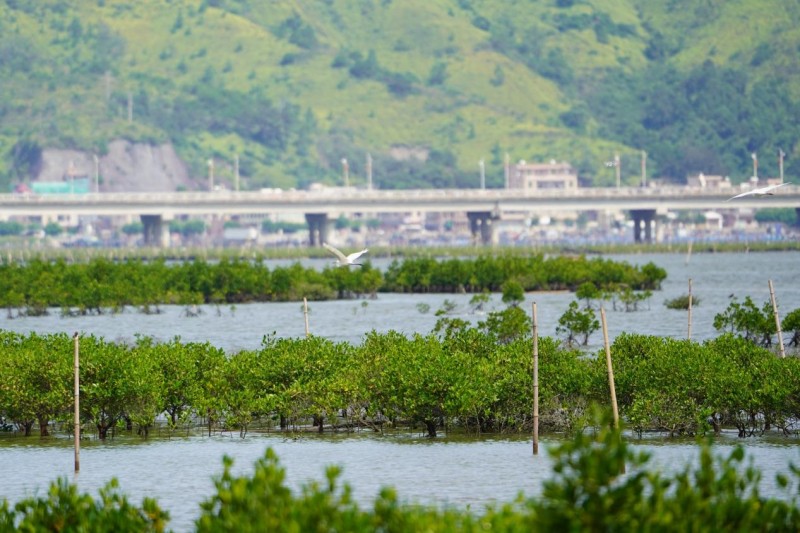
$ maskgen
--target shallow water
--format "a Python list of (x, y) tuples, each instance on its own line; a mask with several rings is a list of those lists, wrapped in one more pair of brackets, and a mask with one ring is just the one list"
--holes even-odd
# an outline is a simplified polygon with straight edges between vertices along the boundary
[[(234, 472), (247, 473), (268, 447), (274, 448), (287, 472), (288, 483), (295, 489), (307, 480), (324, 480), (325, 465), (342, 465), (343, 480), (351, 484), (358, 502), (368, 506), (382, 485), (394, 486), (402, 499), (421, 503), (479, 507), (492, 502), (509, 502), (520, 492), (532, 497), (541, 490), (541, 481), (551, 476), (552, 463), (545, 450), (558, 442), (555, 437), (543, 438), (539, 457), (533, 457), (529, 437), (458, 438), (451, 436), (430, 440), (415, 432), (378, 436), (368, 433), (342, 435), (304, 435), (296, 439), (274, 434), (251, 434), (241, 440), (238, 435), (160, 439), (118, 438), (105, 443), (89, 439), (82, 444), (80, 475), (73, 476), (73, 451), (69, 439), (53, 439), (43, 444), (38, 438), (23, 439), (0, 435), (0, 458), (5, 470), (0, 496), (15, 501), (25, 496), (45, 492), (50, 482), (62, 475), (77, 482), (82, 490), (94, 493), (112, 477), (118, 477), (122, 490), (137, 504), (145, 496), (153, 496), (172, 515), (171, 526), (179, 531), (191, 530), (200, 502), (213, 493), (212, 477), (222, 472), (222, 456), (227, 454), (235, 459)], [(692, 339), (701, 340), (716, 337), (712, 318), (726, 308), (733, 293), (740, 301), (749, 295), (757, 306), (769, 301), (768, 279), (772, 279), (782, 315), (800, 306), (800, 251), (727, 254), (644, 254), (607, 257), (640, 265), (651, 261), (669, 272), (663, 287), (638, 312), (607, 311), (610, 338), (625, 332), (684, 338), (688, 331), (687, 312), (667, 310), (663, 301), (687, 294), (689, 277), (699, 304), (693, 308)], [(163, 306), (161, 315), (145, 315), (131, 311), (119, 315), (61, 318), (56, 309), (50, 317), (0, 319), (1, 328), (23, 332), (80, 332), (128, 342), (140, 333), (162, 341), (178, 336), (184, 341), (209, 342), (230, 351), (259, 348), (264, 336), (297, 337), (305, 334), (302, 304), (295, 302), (220, 307), (204, 306), (200, 317), (187, 318), (181, 306)], [(379, 294), (376, 299), (309, 303), (311, 333), (338, 341), (360, 343), (367, 332), (396, 330), (406, 334), (431, 332), (437, 318), (434, 313), (447, 299), (456, 303), (456, 315), (475, 323), (485, 316), (468, 312), (471, 294), (421, 295)], [(800, 465), (800, 448), (796, 439), (745, 439), (748, 455), (763, 473), (763, 489), (775, 492), (774, 473), (785, 470), (790, 461)], [(651, 439), (638, 444), (653, 453), (652, 465), (671, 473), (697, 458), (695, 443)], [(575, 296), (568, 292), (526, 294), (525, 309), (537, 302), (540, 335), (555, 336), (556, 323)], [(738, 439), (725, 435), (716, 449), (726, 455)], [(602, 336), (596, 332), (590, 339), (591, 348), (601, 348)], [(502, 308), (500, 295), (494, 294), (488, 310)], [(419, 304), (429, 305), (429, 312), (420, 312)]]
[[(363, 509), (369, 507), (382, 486), (393, 486), (403, 501), (481, 510), (488, 504), (511, 502), (519, 493), (529, 498), (541, 493), (542, 481), (552, 476), (552, 461), (546, 450), (560, 442), (556, 437), (544, 437), (540, 443), (540, 454), (533, 457), (531, 439), (524, 436), (476, 438), (464, 437), (442, 437), (431, 440), (415, 433), (383, 435), (361, 433), (341, 435), (306, 435), (294, 438), (273, 434), (250, 434), (244, 439), (234, 436), (197, 437), (143, 440), (133, 437), (117, 438), (106, 443), (87, 441), (81, 447), (81, 472), (76, 476), (73, 472), (73, 450), (68, 439), (53, 440), (42, 446), (37, 439), (0, 438), (0, 454), (5, 465), (13, 465), (14, 475), (5, 475), (0, 495), (13, 501), (28, 495), (43, 494), (50, 482), (60, 476), (76, 482), (81, 490), (93, 494), (112, 477), (118, 478), (121, 490), (137, 505), (145, 497), (154, 497), (171, 515), (170, 525), (177, 531), (189, 531), (199, 514), (199, 504), (214, 493), (212, 478), (222, 472), (222, 456), (227, 455), (234, 459), (234, 474), (241, 475), (252, 472), (254, 462), (270, 447), (274, 449), (287, 473), (287, 483), (295, 492), (303, 484), (313, 480), (323, 482), (326, 465), (337, 465), (343, 468), (341, 480), (351, 485), (355, 499)], [(765, 494), (780, 496), (774, 480), (775, 473), (786, 470), (790, 460), (798, 464), (800, 449), (792, 439), (746, 441), (747, 455), (762, 472)], [(698, 448), (693, 442), (652, 439), (634, 445), (652, 452), (651, 467), (666, 472), (674, 472), (697, 460)], [(722, 438), (715, 453), (727, 456), (737, 439)]]
[[(755, 253), (693, 254), (688, 261), (685, 253), (669, 253), (607, 256), (613, 259), (641, 265), (651, 262), (667, 270), (668, 276), (662, 288), (635, 312), (612, 311), (610, 303), (606, 303), (609, 336), (612, 340), (621, 332), (640, 333), (683, 338), (689, 333), (687, 312), (666, 309), (664, 301), (688, 294), (688, 280), (692, 278), (693, 296), (699, 299), (692, 312), (692, 339), (705, 340), (719, 335), (713, 326), (714, 315), (723, 312), (730, 302), (729, 295), (735, 295), (740, 302), (749, 295), (758, 307), (770, 300), (768, 280), (772, 278), (779, 307), (783, 314), (800, 306), (800, 252), (759, 252)], [(178, 335), (184, 341), (209, 342), (230, 351), (259, 348), (264, 336), (295, 337), (306, 335), (302, 302), (248, 304), (236, 306), (201, 306), (202, 315), (187, 318), (185, 306), (163, 306), (159, 315), (145, 315), (132, 310), (121, 314), (62, 318), (57, 310), (44, 317), (21, 317), (10, 320), (0, 313), (0, 328), (23, 332), (78, 332), (97, 335), (110, 340), (133, 340), (138, 333), (166, 341)], [(309, 302), (309, 327), (312, 334), (338, 341), (360, 343), (367, 332), (396, 330), (406, 334), (431, 332), (436, 322), (435, 312), (448, 300), (456, 304), (455, 316), (477, 323), (486, 315), (470, 313), (470, 294), (381, 294), (374, 299)], [(555, 336), (558, 320), (575, 296), (568, 292), (527, 293), (523, 308), (530, 312), (532, 302), (536, 302), (540, 336)], [(486, 310), (502, 309), (501, 295), (493, 294)], [(602, 333), (597, 332), (590, 337), (590, 347), (599, 348), (602, 344)], [(305, 263), (321, 268), (328, 262), (319, 260)], [(388, 261), (375, 261), (375, 266), (384, 270)], [(424, 313), (420, 311), (421, 305), (430, 308)]]

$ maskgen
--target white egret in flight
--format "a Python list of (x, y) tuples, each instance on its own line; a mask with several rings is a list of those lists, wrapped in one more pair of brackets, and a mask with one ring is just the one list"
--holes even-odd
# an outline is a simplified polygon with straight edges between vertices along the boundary
[(368, 248), (345, 256), (341, 251), (327, 243), (324, 243), (321, 245), (338, 257), (338, 266), (349, 266), (353, 265), (362, 266), (361, 263), (357, 263), (355, 262), (357, 259), (368, 251)]
[(730, 201), (736, 199), (749, 196), (759, 196), (772, 195), (775, 193), (772, 191), (782, 186), (790, 183), (784, 183), (776, 184), (754, 189), (744, 192), (730, 198), (725, 201)]

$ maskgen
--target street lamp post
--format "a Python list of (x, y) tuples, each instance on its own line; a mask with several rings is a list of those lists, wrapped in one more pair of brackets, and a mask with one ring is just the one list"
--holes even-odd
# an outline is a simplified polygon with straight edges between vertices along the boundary
[(372, 179), (372, 158), (370, 153), (367, 154), (366, 162), (367, 182), (367, 186), (368, 190), (372, 190), (373, 186)]
[(646, 160), (647, 162), (647, 152), (643, 150), (641, 152), (642, 181), (642, 187), (646, 187), (647, 185)]
[(753, 160), (753, 179), (756, 184), (757, 184), (758, 180), (758, 166), (757, 155), (754, 151), (751, 155), (751, 156)]
[(349, 187), (349, 166), (346, 158), (342, 158), (341, 160), (343, 171), (344, 185), (345, 187)]
[(485, 169), (484, 160), (480, 158), (479, 162), (480, 176), (480, 189), (485, 189)]
[(510, 158), (508, 153), (505, 153), (504, 164), (504, 184), (506, 191), (510, 186)]
[(209, 187), (209, 191), (213, 191), (214, 189), (214, 163), (213, 159), (209, 159), (207, 162), (208, 168), (209, 169), (208, 174)]
[(619, 154), (615, 154), (613, 161), (606, 161), (605, 164), (606, 167), (614, 167), (616, 174), (616, 187), (619, 188), (621, 187), (621, 179), (620, 158)]
[(781, 150), (783, 149), (779, 149), (779, 171), (780, 181), (781, 185), (784, 181), (783, 168), (783, 163), (785, 155), (785, 153)]
[(234, 174), (235, 190), (238, 192), (240, 188), (239, 179), (240, 178), (239, 173), (239, 159), (238, 154), (234, 154)]
[(94, 164), (94, 168), (95, 188), (95, 192), (99, 194), (99, 159), (97, 155), (95, 155), (97, 154), (93, 155)]

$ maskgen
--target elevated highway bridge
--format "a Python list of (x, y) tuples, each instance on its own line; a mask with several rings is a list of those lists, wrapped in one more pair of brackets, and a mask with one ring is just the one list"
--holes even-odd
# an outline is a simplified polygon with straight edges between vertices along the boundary
[(163, 222), (182, 215), (304, 214), (309, 226), (311, 245), (324, 242), (328, 218), (334, 214), (369, 214), (419, 212), (466, 213), (473, 233), (487, 241), (491, 233), (492, 220), (502, 219), (505, 213), (534, 212), (628, 211), (634, 222), (634, 237), (635, 241), (652, 240), (651, 225), (657, 210), (709, 210), (751, 208), (794, 208), (800, 217), (800, 186), (787, 185), (776, 190), (774, 196), (752, 196), (730, 200), (740, 189), (709, 189), (682, 187), (657, 187), (581, 188), (569, 191), (560, 190), (468, 189), (372, 190), (337, 188), (308, 191), (265, 190), (261, 191), (153, 192), (66, 194), (56, 195), (12, 194), (0, 195), (0, 219), (7, 220), (11, 217), (49, 217), (61, 215), (92, 216), (140, 216), (145, 228), (145, 241), (154, 244), (161, 242), (167, 227)]

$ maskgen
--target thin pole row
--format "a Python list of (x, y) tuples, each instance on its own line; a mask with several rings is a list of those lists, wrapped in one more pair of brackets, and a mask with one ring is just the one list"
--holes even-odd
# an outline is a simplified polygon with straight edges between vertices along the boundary
[(80, 469), (80, 423), (79, 394), (79, 336), (76, 331), (74, 337), (74, 468), (76, 474)]
[(779, 352), (782, 359), (786, 357), (782, 334), (781, 324), (772, 280), (769, 278), (768, 283), (770, 294), (771, 304), (773, 309), (773, 313), (776, 325), (777, 334), (779, 346)]
[(303, 299), (304, 318), (305, 324), (305, 334), (308, 338), (310, 334), (309, 325), (308, 310), (307, 299), (305, 296)]
[(692, 280), (693, 279), (689, 278), (688, 283), (688, 330), (687, 339), (691, 340), (692, 332), (692, 306), (693, 302), (692, 289)]
[(539, 446), (539, 392), (538, 369), (539, 358), (538, 347), (538, 333), (537, 310), (537, 305), (534, 301), (532, 311), (533, 354), (533, 454), (538, 456)]

